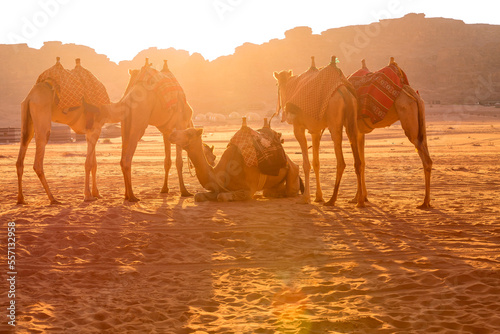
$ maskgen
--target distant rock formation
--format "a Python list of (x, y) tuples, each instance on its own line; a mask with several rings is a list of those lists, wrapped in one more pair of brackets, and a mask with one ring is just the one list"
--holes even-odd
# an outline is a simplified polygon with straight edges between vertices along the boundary
[(233, 55), (220, 57), (212, 61), (207, 61), (198, 53), (190, 54), (185, 50), (149, 48), (140, 52), (134, 59), (117, 64), (86, 46), (56, 42), (46, 42), (39, 50), (30, 48), (26, 44), (10, 45), (0, 45), (0, 102), (0, 127), (20, 125), (20, 104), (41, 72), (53, 65), (56, 56), (60, 56), (63, 66), (73, 69), (75, 58), (81, 58), (83, 66), (91, 71), (104, 83), (112, 100), (116, 101), (120, 98), (128, 82), (128, 68), (140, 68), (147, 56), (156, 68), (161, 69), (164, 59), (169, 59), (169, 66), (184, 89), (195, 114), (219, 113), (227, 116), (235, 111), (243, 115), (254, 112), (267, 117), (275, 111), (277, 93), (272, 71), (290, 69), (299, 74), (309, 67), (310, 57), (315, 56), (317, 67), (327, 65), (333, 53), (340, 59), (339, 66), (347, 76), (361, 67), (360, 59), (365, 58), (369, 69), (375, 71), (387, 64), (390, 56), (394, 56), (399, 65), (406, 71), (411, 85), (420, 92), (424, 100), (457, 104), (487, 101), (500, 101), (500, 26), (481, 24), (467, 24), (458, 20), (439, 18), (425, 18), (425, 14), (409, 14), (402, 18), (386, 20), (370, 24), (331, 29), (315, 35), (310, 27), (299, 27), (286, 31), (284, 39), (274, 39), (260, 45), (246, 43), (236, 49)]

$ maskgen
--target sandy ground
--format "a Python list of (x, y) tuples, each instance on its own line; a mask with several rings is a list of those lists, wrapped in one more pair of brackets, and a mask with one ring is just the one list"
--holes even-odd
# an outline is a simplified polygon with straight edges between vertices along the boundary
[[(120, 140), (98, 145), (99, 185), (103, 199), (89, 203), (83, 202), (83, 185), (85, 144), (52, 144), (47, 147), (45, 170), (51, 187), (62, 205), (51, 206), (32, 168), (35, 144), (28, 151), (24, 181), (25, 195), (29, 205), (16, 206), (16, 163), (18, 145), (0, 145), (1, 279), (0, 288), (1, 332), (9, 333), (8, 315), (7, 248), (7, 222), (16, 223), (15, 253), (17, 274), (15, 283), (16, 329), (18, 333), (500, 333), (500, 177), (500, 110), (483, 108), (473, 113), (468, 108), (443, 107), (427, 108), (428, 140), (434, 164), (432, 179), (432, 209), (425, 211), (415, 209), (423, 200), (424, 187), (422, 166), (417, 154), (398, 124), (367, 135), (367, 184), (370, 202), (367, 208), (360, 209), (349, 203), (355, 192), (355, 178), (350, 150), (345, 142), (346, 169), (337, 206), (330, 208), (318, 203), (307, 205), (296, 204), (297, 199), (257, 199), (238, 203), (194, 203), (193, 198), (180, 198), (175, 169), (171, 170), (171, 194), (159, 195), (163, 177), (163, 147), (158, 136), (147, 136), (140, 144), (133, 163), (134, 189), (141, 202), (132, 204), (123, 201), (124, 188), (119, 164)], [(321, 148), (321, 180), (325, 197), (329, 199), (333, 186), (335, 163), (332, 142), (325, 135)], [(215, 146), (218, 157), (239, 125), (220, 127), (206, 125), (205, 140)], [(300, 165), (301, 157), (290, 126), (282, 125), (287, 153)], [(196, 179), (185, 169), (186, 186), (193, 191), (202, 191)]]

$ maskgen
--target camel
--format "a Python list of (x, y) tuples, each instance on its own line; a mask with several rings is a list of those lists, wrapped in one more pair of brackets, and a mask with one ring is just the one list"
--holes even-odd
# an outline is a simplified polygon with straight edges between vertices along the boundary
[[(96, 111), (96, 106), (92, 106), (83, 101), (83, 105), (73, 109), (61, 109), (58, 105), (55, 86), (48, 81), (36, 83), (21, 104), (21, 139), (20, 148), (16, 165), (18, 181), (18, 204), (26, 204), (22, 187), (22, 178), (24, 170), (24, 161), (28, 146), (35, 135), (36, 151), (33, 167), (43, 186), (49, 198), (51, 204), (60, 204), (50, 190), (44, 172), (43, 164), (46, 145), (49, 139), (51, 128), (51, 121), (68, 125), (76, 134), (86, 134), (87, 148), (85, 167), (84, 201), (91, 201), (101, 197), (96, 184), (96, 174), (97, 166), (95, 149), (102, 127), (105, 123), (114, 123), (119, 121), (119, 115), (108, 111), (104, 112)], [(90, 189), (90, 173), (92, 173), (92, 189)], [(60, 64), (60, 58), (56, 57), (56, 65)], [(93, 122), (89, 122), (89, 114), (93, 118)], [(75, 62), (80, 66), (80, 59)]]
[[(423, 165), (425, 181), (425, 194), (423, 203), (417, 208), (422, 209), (431, 208), (430, 201), (430, 182), (432, 166), (432, 161), (428, 149), (426, 136), (425, 117), (425, 109), (424, 102), (416, 91), (411, 86), (405, 84), (402, 89), (401, 94), (397, 97), (384, 118), (379, 122), (374, 123), (368, 118), (358, 116), (358, 146), (360, 151), (361, 163), (362, 189), (358, 189), (356, 196), (352, 201), (359, 201), (359, 197), (367, 194), (365, 179), (365, 158), (364, 154), (365, 134), (369, 133), (375, 129), (389, 126), (399, 120), (407, 138), (415, 146)], [(362, 70), (369, 72), (364, 59), (362, 61)], [(396, 64), (392, 56), (388, 65)], [(351, 80), (352, 74), (348, 79)], [(367, 201), (367, 196), (364, 200)]]
[[(246, 163), (242, 154), (236, 145), (229, 145), (222, 155), (218, 164), (214, 167), (209, 165), (203, 153), (202, 138), (203, 129), (188, 128), (184, 130), (174, 130), (170, 136), (170, 141), (180, 146), (187, 151), (189, 159), (193, 162), (198, 180), (203, 187), (209, 191), (195, 194), (195, 202), (212, 201), (219, 201), (223, 202), (247, 200), (252, 198), (257, 191), (263, 190), (263, 195), (267, 197), (290, 197), (298, 195), (301, 185), (301, 181), (299, 177), (299, 167), (286, 156), (286, 167), (280, 168), (276, 176), (266, 175), (260, 172), (259, 167), (249, 167)], [(272, 131), (276, 136), (280, 136), (266, 125), (267, 131)], [(246, 126), (245, 119), (242, 128)]]
[[(169, 193), (168, 174), (172, 163), (171, 158), (171, 144), (169, 137), (173, 129), (181, 130), (193, 126), (192, 117), (192, 110), (186, 99), (183, 91), (169, 70), (166, 60), (161, 73), (153, 69), (147, 58), (146, 63), (140, 70), (129, 70), (130, 78), (125, 92), (118, 104), (122, 112), (121, 128), (122, 132), (122, 153), (120, 162), (125, 184), (125, 199), (131, 202), (135, 202), (140, 200), (133, 194), (131, 176), (131, 167), (132, 159), (139, 141), (143, 136), (148, 125), (155, 125), (163, 135), (165, 154), (164, 166), (165, 172), (164, 182), (160, 193)], [(179, 179), (180, 188), (182, 196), (192, 196), (185, 187), (182, 172), (182, 149), (177, 145), (176, 150), (176, 166)], [(170, 77), (175, 85), (161, 92), (154, 82), (155, 78), (162, 78), (162, 74)], [(153, 79), (141, 80), (149, 71)], [(168, 98), (166, 104), (163, 98)]]
[[(320, 141), (324, 130), (328, 128), (333, 141), (337, 163), (336, 179), (333, 194), (329, 201), (323, 204), (330, 206), (335, 205), (343, 172), (346, 166), (342, 150), (342, 133), (344, 124), (350, 143), (354, 158), (354, 164), (359, 189), (363, 189), (361, 185), (361, 161), (358, 148), (357, 130), (357, 101), (353, 89), (336, 65), (336, 57), (333, 55), (331, 63), (326, 66), (331, 66), (338, 70), (343, 81), (333, 93), (327, 102), (327, 107), (321, 119), (313, 118), (307, 113), (289, 104), (290, 97), (287, 93), (291, 95), (296, 92), (289, 92), (288, 85), (292, 85), (293, 79), (300, 83), (301, 80), (305, 81), (318, 70), (315, 66), (314, 57), (312, 57), (312, 63), (309, 70), (298, 76), (293, 76), (292, 71), (274, 72), (274, 76), (278, 83), (278, 102), (276, 114), (283, 110), (282, 121), (286, 120), (289, 124), (293, 124), (294, 134), (301, 148), (305, 178), (305, 191), (299, 203), (310, 203), (310, 166), (307, 141), (305, 133), (306, 128), (312, 136), (313, 160), (313, 167), (316, 178), (316, 191), (315, 202), (324, 202), (320, 181), (320, 171), (319, 151)], [(364, 207), (364, 196), (358, 196), (357, 207)]]

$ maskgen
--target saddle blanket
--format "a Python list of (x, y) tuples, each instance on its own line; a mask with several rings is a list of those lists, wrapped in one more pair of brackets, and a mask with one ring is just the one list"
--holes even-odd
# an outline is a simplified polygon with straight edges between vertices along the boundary
[(160, 97), (161, 102), (164, 109), (168, 109), (171, 107), (176, 105), (180, 95), (183, 103), (187, 101), (183, 90), (179, 83), (171, 71), (159, 71), (146, 65), (140, 71), (136, 79), (135, 83), (141, 82), (146, 85), (146, 89), (151, 89), (157, 92)]
[(257, 131), (245, 126), (236, 132), (231, 139), (228, 146), (235, 145), (242, 155), (245, 163), (248, 167), (258, 167), (261, 173), (267, 175), (277, 176), (280, 169), (286, 167), (287, 162), (285, 153), (277, 133), (270, 129), (266, 128)]
[(53, 86), (58, 100), (57, 105), (60, 109), (64, 109), (82, 106), (84, 97), (87, 103), (97, 106), (110, 103), (109, 97), (104, 86), (91, 72), (79, 65), (72, 70), (66, 70), (59, 61), (56, 64), (42, 73), (38, 78), (36, 83), (47, 82)]
[(393, 63), (376, 72), (370, 72), (367, 68), (363, 68), (352, 74), (347, 78), (353, 85), (357, 93), (358, 99), (358, 118), (367, 117), (374, 124), (384, 119), (388, 111), (393, 106), (395, 99), (399, 96), (404, 84), (409, 85), (406, 74), (401, 70), (397, 64)]
[(322, 119), (327, 109), (330, 98), (339, 87), (346, 84), (350, 85), (341, 70), (332, 64), (324, 67), (319, 70), (313, 67), (298, 76), (293, 76), (288, 80), (286, 90), (286, 108), (292, 106), (298, 108), (307, 115), (319, 121)]

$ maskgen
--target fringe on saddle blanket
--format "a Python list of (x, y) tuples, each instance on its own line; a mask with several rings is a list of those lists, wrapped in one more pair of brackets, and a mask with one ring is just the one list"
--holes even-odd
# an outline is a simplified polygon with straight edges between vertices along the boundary
[(399, 96), (404, 85), (410, 85), (406, 75), (395, 62), (391, 62), (389, 66), (383, 68), (376, 72), (371, 72), (365, 67), (350, 75), (348, 79), (355, 87), (358, 98), (358, 118), (368, 117), (373, 124), (382, 120), (394, 103), (395, 99)]
[(267, 175), (277, 176), (280, 169), (286, 167), (287, 162), (285, 152), (283, 148), (279, 137), (276, 132), (268, 128), (260, 129), (256, 131), (246, 126), (244, 126), (234, 134), (229, 143), (228, 146), (235, 145), (239, 150), (243, 157), (245, 164), (249, 167), (258, 167), (261, 173)]
[(54, 87), (58, 100), (57, 105), (61, 110), (82, 106), (82, 98), (88, 103), (95, 106), (99, 106), (111, 103), (108, 94), (104, 86), (91, 72), (80, 65), (78, 58), (74, 70), (66, 70), (58, 60), (55, 65), (43, 72), (38, 78), (36, 83), (47, 82)]
[(322, 119), (327, 109), (330, 98), (337, 89), (342, 85), (351, 86), (342, 72), (334, 63), (332, 63), (320, 69), (312, 67), (307, 71), (297, 76), (293, 76), (287, 80), (286, 92), (285, 111), (290, 112), (295, 108), (299, 109), (307, 115), (319, 121)]

